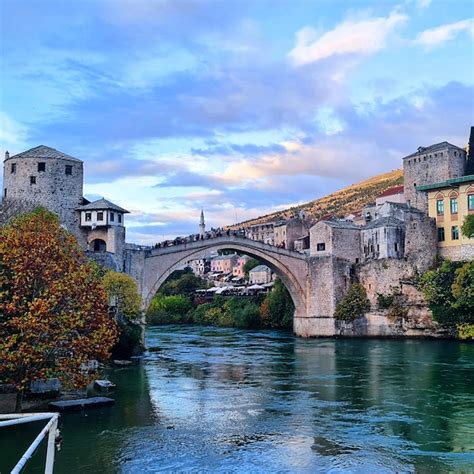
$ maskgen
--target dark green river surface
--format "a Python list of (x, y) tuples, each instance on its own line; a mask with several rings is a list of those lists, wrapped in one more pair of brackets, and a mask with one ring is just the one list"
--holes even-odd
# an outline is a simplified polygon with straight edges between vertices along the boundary
[[(219, 328), (165, 326), (147, 329), (147, 343), (150, 351), (139, 366), (112, 370), (107, 374), (117, 385), (115, 406), (61, 415), (63, 445), (55, 465), (55, 473), (76, 473), (229, 472), (352, 472), (356, 473), (413, 472), (474, 472), (474, 345), (452, 341), (359, 339), (301, 339), (283, 331), (253, 331)], [(5, 473), (38, 428), (29, 427), (3, 428), (0, 434), (0, 471)], [(42, 472), (45, 450), (39, 450), (27, 472)]]

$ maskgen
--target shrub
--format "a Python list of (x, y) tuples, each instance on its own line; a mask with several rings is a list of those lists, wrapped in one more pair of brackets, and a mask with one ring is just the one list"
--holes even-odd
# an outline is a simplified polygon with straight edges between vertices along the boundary
[(421, 276), (417, 283), (418, 288), (422, 291), (433, 315), (433, 319), (446, 326), (453, 326), (465, 322), (474, 322), (474, 262), (455, 262), (445, 261), (437, 268), (427, 272)]
[(391, 307), (394, 304), (395, 296), (396, 295), (392, 294), (385, 295), (381, 293), (377, 293), (377, 304), (380, 309), (387, 309)]
[(147, 312), (147, 320), (149, 324), (164, 324), (185, 323), (189, 322), (188, 312), (192, 309), (192, 303), (189, 297), (179, 295), (165, 296), (157, 294), (152, 300)]
[(462, 225), (461, 230), (462, 235), (468, 238), (474, 238), (474, 214), (473, 216), (472, 214), (465, 217)]
[(349, 289), (347, 293), (341, 301), (337, 305), (334, 317), (337, 319), (350, 322), (364, 315), (368, 311), (370, 310), (370, 303), (367, 297), (365, 288), (359, 284), (353, 284)]
[(241, 328), (257, 328), (261, 326), (260, 313), (259, 308), (256, 304), (251, 302), (247, 302), (243, 307), (235, 311), (233, 315), (234, 322), (236, 327)]
[(457, 326), (457, 334), (459, 339), (464, 340), (474, 340), (474, 324), (465, 323)]
[(400, 304), (397, 303), (392, 305), (387, 313), (387, 318), (391, 321), (393, 322), (401, 320), (407, 317), (408, 313), (408, 309)]

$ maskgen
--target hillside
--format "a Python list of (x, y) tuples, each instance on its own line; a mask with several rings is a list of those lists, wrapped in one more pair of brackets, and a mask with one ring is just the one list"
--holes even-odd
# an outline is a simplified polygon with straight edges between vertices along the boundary
[(308, 202), (297, 207), (293, 207), (262, 216), (231, 226), (230, 229), (236, 229), (253, 225), (292, 217), (300, 210), (304, 211), (308, 219), (316, 221), (329, 214), (340, 217), (361, 211), (363, 207), (375, 201), (375, 198), (385, 191), (385, 190), (398, 185), (403, 184), (403, 171), (399, 169), (373, 177), (335, 192), (327, 196)]

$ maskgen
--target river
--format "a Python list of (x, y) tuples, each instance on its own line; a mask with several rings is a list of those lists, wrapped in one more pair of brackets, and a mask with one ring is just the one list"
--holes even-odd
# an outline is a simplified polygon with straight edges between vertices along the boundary
[[(161, 471), (278, 472), (469, 472), (474, 471), (474, 345), (455, 341), (356, 339), (300, 339), (285, 331), (257, 331), (187, 326), (166, 326), (147, 329), (147, 342), (150, 352), (139, 366), (111, 370), (107, 376), (118, 385), (115, 406), (61, 416), (62, 448), (57, 457), (55, 473), (149, 473)], [(31, 427), (3, 428), (0, 437), (0, 472), (6, 472), (34, 432)], [(27, 472), (42, 472), (45, 451), (39, 451)]]

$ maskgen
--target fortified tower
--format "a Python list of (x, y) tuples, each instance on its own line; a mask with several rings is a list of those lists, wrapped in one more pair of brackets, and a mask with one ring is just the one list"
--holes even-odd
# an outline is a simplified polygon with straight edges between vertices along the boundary
[(426, 213), (428, 209), (426, 193), (418, 191), (417, 187), (444, 181), (448, 179), (464, 176), (467, 160), (466, 151), (458, 147), (447, 142), (443, 142), (427, 147), (419, 147), (416, 152), (403, 158), (404, 182), (404, 189), (405, 199), (408, 204)]
[(61, 223), (82, 242), (82, 234), (79, 228), (79, 216), (76, 210), (83, 202), (83, 162), (50, 147), (42, 145), (10, 157), (8, 152), (5, 153), (4, 168), (3, 174), (4, 178), (3, 199), (15, 199), (33, 203), (44, 207), (58, 215)]

